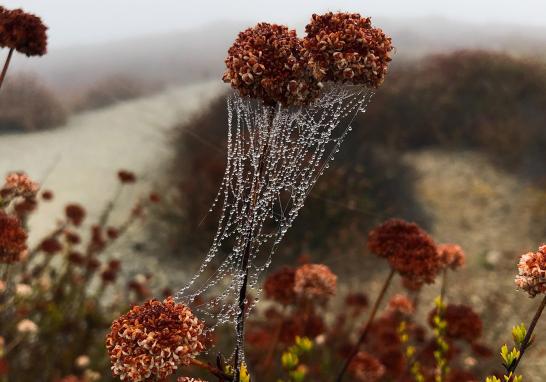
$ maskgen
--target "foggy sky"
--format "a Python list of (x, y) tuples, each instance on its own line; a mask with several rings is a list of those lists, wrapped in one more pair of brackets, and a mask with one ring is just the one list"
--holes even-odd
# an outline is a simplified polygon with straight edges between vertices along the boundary
[(331, 10), (351, 11), (378, 17), (403, 18), (411, 18), (429, 16), (440, 16), (454, 20), (476, 23), (515, 24), (546, 27), (546, 0), (366, 0), (209, 0), (196, 1), (185, 0), (0, 0), (0, 4), (9, 8), (20, 7), (41, 16), (49, 27), (50, 46), (54, 47), (116, 40), (134, 36), (188, 29), (215, 22), (228, 21), (244, 21), (250, 23), (261, 21), (272, 21), (282, 23), (301, 23), (308, 19), (310, 14)]

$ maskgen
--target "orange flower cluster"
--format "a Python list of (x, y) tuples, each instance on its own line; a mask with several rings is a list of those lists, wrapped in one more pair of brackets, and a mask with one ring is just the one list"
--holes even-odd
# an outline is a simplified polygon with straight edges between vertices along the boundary
[(350, 365), (349, 370), (354, 377), (357, 381), (368, 382), (375, 382), (380, 380), (385, 374), (385, 368), (383, 364), (375, 357), (368, 353), (364, 351), (360, 351), (354, 358)]
[(310, 300), (313, 299), (325, 299), (336, 294), (337, 276), (326, 265), (320, 264), (304, 264), (297, 269), (295, 273), (294, 288), (295, 293), (299, 296)]
[(295, 105), (306, 104), (316, 98), (320, 89), (318, 82), (308, 72), (301, 55), (302, 45), (296, 34), (296, 30), (290, 30), (285, 26), (275, 24), (259, 23), (253, 28), (249, 28), (239, 34), (234, 44), (228, 51), (228, 56), (225, 61), (227, 68), (222, 79), (240, 92), (241, 96), (248, 96), (261, 99), (267, 104), (273, 104), (278, 102), (284, 105)]
[(465, 253), (459, 245), (455, 244), (439, 244), (438, 247), (438, 252), (440, 260), (445, 268), (451, 268), (453, 271), (461, 267), (465, 264)]
[(526, 291), (531, 297), (535, 297), (538, 294), (546, 293), (546, 245), (541, 245), (536, 253), (530, 252), (522, 255), (518, 264), (518, 270), (519, 274), (515, 277), (515, 282), (519, 289)]
[(311, 23), (306, 27), (307, 35), (304, 39), (299, 39), (294, 31), (285, 26), (275, 24), (261, 23), (240, 33), (231, 48), (225, 61), (227, 68), (222, 79), (242, 95), (260, 99), (266, 104), (271, 105), (277, 103), (287, 106), (294, 105), (307, 105), (319, 96), (322, 86), (321, 81), (346, 82), (373, 87), (380, 86), (386, 74), (392, 48), (391, 39), (380, 30), (372, 27), (369, 18), (363, 18), (358, 14), (336, 13), (328, 13), (324, 15), (313, 15)]
[[(479, 316), (470, 306), (464, 305), (460, 305), (448, 304), (444, 313), (443, 316), (447, 323), (446, 334), (449, 339), (457, 339), (464, 340), (472, 344), (482, 335), (483, 329), (483, 322)], [(436, 314), (436, 309), (433, 309), (429, 314), (429, 323), (432, 327), (433, 318)]]
[(405, 315), (410, 315), (414, 313), (415, 309), (413, 302), (406, 296), (401, 294), (396, 294), (389, 300), (388, 307), (389, 311), (393, 312), (397, 312), (401, 313)]
[(21, 256), (27, 249), (26, 241), (27, 235), (20, 222), (16, 217), (8, 215), (4, 211), (0, 211), (0, 263), (10, 264), (19, 261)]
[(113, 322), (110, 332), (107, 337), (106, 344), (112, 364), (112, 372), (123, 380), (127, 379), (134, 382), (165, 378), (172, 374), (179, 366), (188, 365), (193, 358), (204, 350), (202, 340), (204, 324), (192, 314), (189, 308), (182, 304), (176, 304), (171, 296), (162, 302), (157, 300), (151, 300), (142, 305), (133, 307), (130, 311)]
[(4, 199), (11, 199), (17, 197), (31, 198), (35, 196), (38, 191), (39, 187), (38, 183), (34, 182), (29, 176), (23, 173), (19, 172), (14, 172), (8, 174), (5, 179), (5, 183), (0, 192), (0, 196)]
[(0, 6), (0, 47), (17, 50), (19, 52), (28, 56), (43, 56), (47, 51), (47, 28), (39, 17), (25, 12), (21, 9), (9, 10)]
[(385, 35), (381, 29), (373, 28), (370, 18), (366, 18), (357, 13), (334, 13), (330, 12), (323, 15), (313, 14), (311, 23), (306, 26), (307, 35), (304, 39), (305, 55), (315, 77), (322, 81), (335, 81), (348, 82), (354, 84), (361, 84), (372, 87), (379, 87), (382, 83), (387, 72), (388, 64), (391, 60), (389, 55), (393, 48), (390, 38)]
[(379, 256), (387, 259), (393, 269), (397, 271), (401, 276), (415, 284), (429, 283), (433, 283), (436, 276), (442, 267), (435, 243), (431, 237), (421, 228), (417, 224), (408, 222), (401, 219), (391, 219), (369, 232), (368, 245), (369, 250)]

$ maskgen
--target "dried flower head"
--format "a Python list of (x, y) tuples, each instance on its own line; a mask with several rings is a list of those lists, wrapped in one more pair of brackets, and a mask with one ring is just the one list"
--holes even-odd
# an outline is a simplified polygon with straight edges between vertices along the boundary
[(309, 103), (318, 96), (320, 89), (320, 84), (310, 73), (301, 54), (302, 46), (301, 41), (296, 35), (296, 31), (281, 25), (264, 23), (260, 23), (253, 27), (241, 32), (228, 51), (228, 56), (225, 61), (227, 68), (223, 77), (224, 82), (228, 83), (243, 96), (248, 96), (262, 100), (267, 104), (280, 103), (284, 105), (304, 105)]
[(413, 302), (406, 296), (401, 294), (395, 294), (390, 300), (388, 304), (389, 310), (393, 312), (397, 312), (401, 313), (405, 315), (410, 315), (414, 313), (415, 309)]
[(32, 321), (28, 319), (24, 319), (20, 321), (19, 321), (17, 325), (17, 330), (19, 333), (26, 334), (34, 334), (38, 332), (38, 326)]
[[(470, 307), (466, 305), (460, 305), (448, 304), (443, 315), (443, 316), (447, 323), (446, 334), (448, 338), (465, 340), (469, 343), (473, 343), (482, 335), (483, 329), (483, 322), (477, 313)], [(433, 320), (437, 310), (433, 309), (429, 314), (429, 323), (432, 327)]]
[(3, 8), (0, 11), (0, 48), (14, 49), (28, 56), (43, 56), (47, 51), (47, 28), (43, 23), (41, 19), (33, 14), (27, 13), (20, 9), (10, 10)]
[(0, 210), (0, 263), (5, 263), (7, 264), (19, 261), (22, 253), (26, 251), (27, 247), (26, 242), (27, 238), (27, 234), (21, 225), (20, 221), (15, 217), (11, 216)]
[(132, 172), (125, 170), (121, 170), (119, 171), (118, 172), (118, 177), (119, 181), (123, 184), (128, 184), (135, 183), (136, 181), (136, 175)]
[(313, 14), (311, 22), (306, 26), (307, 35), (303, 40), (304, 54), (316, 78), (322, 81), (348, 82), (354, 84), (360, 84), (372, 87), (379, 87), (382, 83), (387, 72), (388, 64), (391, 60), (390, 53), (393, 48), (390, 37), (386, 36), (381, 29), (372, 27), (371, 20), (356, 13), (334, 13), (330, 12), (322, 15)]
[(12, 172), (7, 175), (5, 179), (5, 183), (0, 191), (0, 195), (4, 198), (8, 198), (21, 197), (30, 198), (35, 196), (38, 191), (39, 187), (38, 183), (32, 181), (30, 177), (24, 173), (20, 172)]
[(76, 226), (80, 226), (85, 218), (86, 214), (85, 210), (81, 205), (77, 204), (68, 204), (65, 208), (65, 214), (67, 218), (70, 222)]
[(349, 369), (351, 373), (357, 381), (368, 382), (372, 382), (379, 381), (384, 375), (386, 370), (384, 366), (377, 358), (366, 352), (360, 351), (354, 358), (351, 363)]
[(106, 344), (112, 364), (112, 372), (123, 380), (127, 379), (135, 382), (166, 378), (174, 372), (178, 366), (189, 364), (191, 359), (204, 350), (202, 339), (204, 325), (185, 305), (175, 303), (171, 296), (163, 301), (151, 300), (140, 306), (135, 306), (126, 314), (114, 321), (106, 340)]
[(541, 245), (536, 253), (530, 252), (522, 255), (518, 264), (518, 270), (519, 274), (515, 277), (515, 282), (518, 288), (527, 292), (530, 297), (534, 297), (538, 294), (546, 293), (546, 245)]
[(392, 268), (398, 272), (402, 277), (409, 279), (418, 284), (423, 283), (433, 283), (437, 274), (441, 269), (441, 265), (436, 246), (431, 237), (422, 229), (417, 224), (408, 222), (401, 219), (390, 219), (371, 231), (368, 238), (368, 246), (369, 250), (379, 256), (387, 258)]
[(63, 249), (62, 245), (59, 240), (55, 237), (51, 237), (44, 239), (40, 244), (40, 249), (45, 253), (49, 255), (52, 255), (57, 253)]
[(320, 264), (304, 264), (296, 270), (294, 278), (294, 290), (299, 297), (310, 299), (316, 299), (323, 300), (336, 294), (337, 276), (326, 265)]
[(296, 272), (294, 268), (284, 267), (268, 276), (264, 283), (265, 296), (270, 299), (272, 299), (282, 304), (291, 304), (295, 302), (296, 298), (296, 294), (294, 290), (295, 274)]
[(461, 267), (465, 264), (465, 253), (459, 245), (455, 244), (439, 244), (438, 247), (438, 253), (443, 266), (455, 270)]

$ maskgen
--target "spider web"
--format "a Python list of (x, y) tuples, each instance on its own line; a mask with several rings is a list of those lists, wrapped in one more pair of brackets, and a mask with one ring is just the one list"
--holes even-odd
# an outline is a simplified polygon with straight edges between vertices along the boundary
[[(188, 283), (176, 293), (175, 300), (190, 305), (195, 313), (207, 321), (209, 331), (213, 331), (218, 325), (226, 323), (237, 325), (240, 320), (239, 292), (243, 283), (247, 283), (248, 294), (257, 297), (246, 303), (246, 315), (257, 302), (260, 294), (259, 277), (270, 265), (277, 246), (293, 223), (317, 180), (329, 166), (351, 128), (351, 124), (359, 112), (364, 112), (373, 94), (369, 88), (363, 86), (331, 85), (311, 106), (301, 107), (268, 106), (258, 101), (232, 94), (227, 99), (228, 116), (227, 163), (221, 184), (210, 211), (219, 209), (219, 223), (211, 246), (198, 270)], [(237, 346), (243, 356), (244, 352), (242, 340), (238, 337)]]

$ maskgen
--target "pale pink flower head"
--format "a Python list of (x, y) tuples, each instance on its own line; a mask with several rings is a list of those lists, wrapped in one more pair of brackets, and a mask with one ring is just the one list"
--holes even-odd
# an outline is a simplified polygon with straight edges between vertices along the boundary
[(446, 243), (438, 245), (438, 254), (442, 263), (444, 267), (449, 268), (455, 270), (461, 267), (465, 264), (465, 258), (466, 256), (463, 250), (459, 245), (455, 244)]
[(526, 291), (531, 297), (535, 297), (538, 294), (542, 294), (546, 293), (546, 244), (539, 247), (538, 252), (530, 252), (522, 255), (518, 264), (518, 270), (519, 274), (515, 277), (515, 282), (519, 289)]
[(409, 315), (413, 314), (415, 310), (413, 302), (406, 296), (401, 294), (395, 294), (390, 300), (388, 304), (388, 309), (393, 312), (397, 312), (401, 313), (405, 315)]
[(20, 196), (26, 198), (30, 198), (35, 196), (39, 189), (39, 184), (33, 181), (29, 176), (24, 173), (20, 172), (12, 172), (7, 175), (5, 179), (5, 183), (1, 190), (1, 194), (4, 198), (8, 197), (12, 198)]
[(323, 300), (335, 295), (337, 283), (337, 276), (326, 265), (320, 264), (304, 264), (297, 269), (295, 275), (294, 290), (299, 297), (310, 299), (316, 299)]
[(175, 303), (174, 298), (170, 297), (161, 302), (157, 300), (150, 300), (142, 305), (134, 306), (130, 311), (113, 322), (111, 330), (106, 339), (106, 346), (111, 360), (113, 373), (122, 379), (135, 382), (164, 379), (171, 375), (180, 366), (188, 365), (196, 356), (204, 350), (203, 337), (204, 324), (193, 314), (187, 306)]

